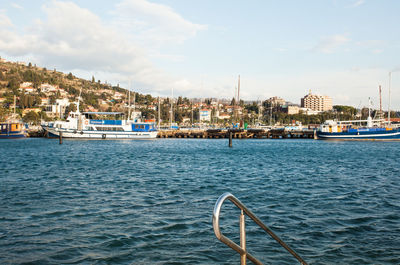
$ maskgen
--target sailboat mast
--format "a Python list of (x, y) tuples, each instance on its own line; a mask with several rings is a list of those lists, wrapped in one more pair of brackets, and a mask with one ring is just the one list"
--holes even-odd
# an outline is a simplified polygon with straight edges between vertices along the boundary
[(391, 74), (393, 73), (389, 72), (389, 97), (388, 112), (388, 122), (390, 125), (390, 113), (391, 97)]
[(379, 90), (380, 104), (380, 114), (382, 114), (382, 98), (381, 89), (381, 85), (379, 85)]
[(130, 112), (131, 110), (131, 106), (130, 103), (131, 105), (130, 95), (131, 85), (131, 81), (129, 81), (129, 85), (128, 96), (128, 119), (129, 121), (131, 116)]
[(237, 100), (238, 98), (237, 102), (238, 108), (237, 110), (238, 120), (239, 124), (241, 119), (239, 112), (240, 104), (240, 75), (238, 75), (238, 91)]
[(158, 97), (158, 130), (160, 127), (160, 119), (161, 115), (159, 114), (161, 114), (160, 105), (160, 97)]
[(171, 101), (170, 106), (171, 107), (170, 112), (170, 128), (172, 128), (173, 111), (173, 88), (171, 88), (171, 93), (172, 93), (171, 97)]
[(239, 105), (240, 99), (240, 74), (238, 77), (238, 86), (237, 99)]

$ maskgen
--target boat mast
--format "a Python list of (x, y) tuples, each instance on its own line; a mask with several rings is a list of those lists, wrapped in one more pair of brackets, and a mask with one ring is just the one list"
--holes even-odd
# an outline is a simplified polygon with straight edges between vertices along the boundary
[(130, 120), (131, 115), (130, 110), (131, 112), (131, 107), (130, 103), (131, 105), (130, 94), (131, 86), (131, 82), (129, 79), (129, 83), (128, 96), (128, 120)]
[(388, 124), (390, 124), (390, 113), (391, 97), (391, 76), (392, 72), (389, 72), (389, 97), (388, 112)]
[(193, 127), (193, 99), (191, 99), (191, 127)]
[(173, 111), (173, 88), (171, 88), (171, 94), (172, 92), (170, 107), (171, 107), (170, 112), (170, 128), (172, 128)]
[(158, 97), (158, 130), (160, 127), (160, 116), (161, 112), (160, 107), (160, 97)]
[(240, 103), (240, 75), (238, 75), (238, 91), (237, 100), (238, 98), (237, 103), (238, 107), (237, 112), (239, 125), (240, 127), (240, 122), (241, 118), (239, 113)]
[(80, 100), (82, 91), (82, 87), (80, 90), (80, 93), (78, 97), (77, 109), (77, 113), (80, 114)]
[(380, 104), (380, 114), (382, 114), (382, 100), (381, 89), (381, 85), (379, 85), (379, 90)]

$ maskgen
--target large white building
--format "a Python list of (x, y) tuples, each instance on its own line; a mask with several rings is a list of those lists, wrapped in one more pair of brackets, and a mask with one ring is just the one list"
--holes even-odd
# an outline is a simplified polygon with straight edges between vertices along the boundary
[(312, 94), (310, 90), (310, 93), (302, 98), (301, 101), (301, 107), (306, 108), (317, 111), (327, 111), (332, 110), (332, 99), (328, 96), (324, 96)]
[(211, 121), (211, 111), (206, 109), (201, 109), (199, 112), (199, 120), (202, 121)]
[(56, 100), (55, 104), (51, 105), (46, 105), (45, 110), (47, 115), (52, 117), (56, 117), (63, 118), (65, 113), (66, 107), (70, 105), (70, 103), (68, 99), (66, 98), (62, 98), (64, 99), (56, 99)]

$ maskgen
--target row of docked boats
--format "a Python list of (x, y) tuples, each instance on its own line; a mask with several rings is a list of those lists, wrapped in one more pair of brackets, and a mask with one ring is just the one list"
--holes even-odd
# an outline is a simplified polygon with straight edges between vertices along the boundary
[[(157, 137), (158, 132), (155, 123), (149, 122), (141, 122), (140, 119), (130, 119), (129, 114), (127, 119), (117, 119), (124, 114), (120, 112), (85, 112), (81, 113), (79, 110), (79, 99), (76, 104), (78, 110), (70, 112), (65, 121), (57, 121), (42, 125), (42, 127), (47, 135), (51, 137), (58, 137), (84, 139), (153, 139)], [(340, 121), (328, 120), (320, 126), (316, 133), (317, 139), (330, 140), (400, 140), (400, 127), (393, 126), (391, 123), (383, 119), (372, 120), (370, 114), (366, 120), (360, 120)], [(13, 118), (5, 122), (0, 123), (0, 138), (21, 138), (26, 137), (27, 133), (26, 128), (22, 121), (16, 119), (14, 114)], [(109, 119), (110, 115), (115, 119)]]

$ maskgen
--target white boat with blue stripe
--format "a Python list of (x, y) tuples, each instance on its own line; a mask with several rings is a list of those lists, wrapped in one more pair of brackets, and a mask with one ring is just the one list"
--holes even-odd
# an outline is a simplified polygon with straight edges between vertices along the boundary
[[(78, 111), (75, 112), (71, 112), (65, 121), (56, 121), (52, 124), (43, 127), (47, 132), (50, 137), (59, 137), (61, 133), (63, 138), (97, 139), (153, 139), (157, 137), (157, 129), (155, 123), (147, 122), (140, 122), (140, 120), (135, 120), (117, 119), (117, 117), (123, 117), (124, 113), (120, 112), (79, 112), (79, 102), (78, 105)], [(114, 119), (93, 119), (96, 117), (105, 117), (114, 116)]]
[[(317, 132), (318, 139), (333, 140), (384, 140), (388, 141), (392, 140), (400, 140), (400, 128), (392, 125), (382, 119), (380, 120), (372, 120), (370, 115), (367, 120), (339, 121), (329, 120), (322, 124)], [(362, 123), (368, 124), (363, 126)]]

